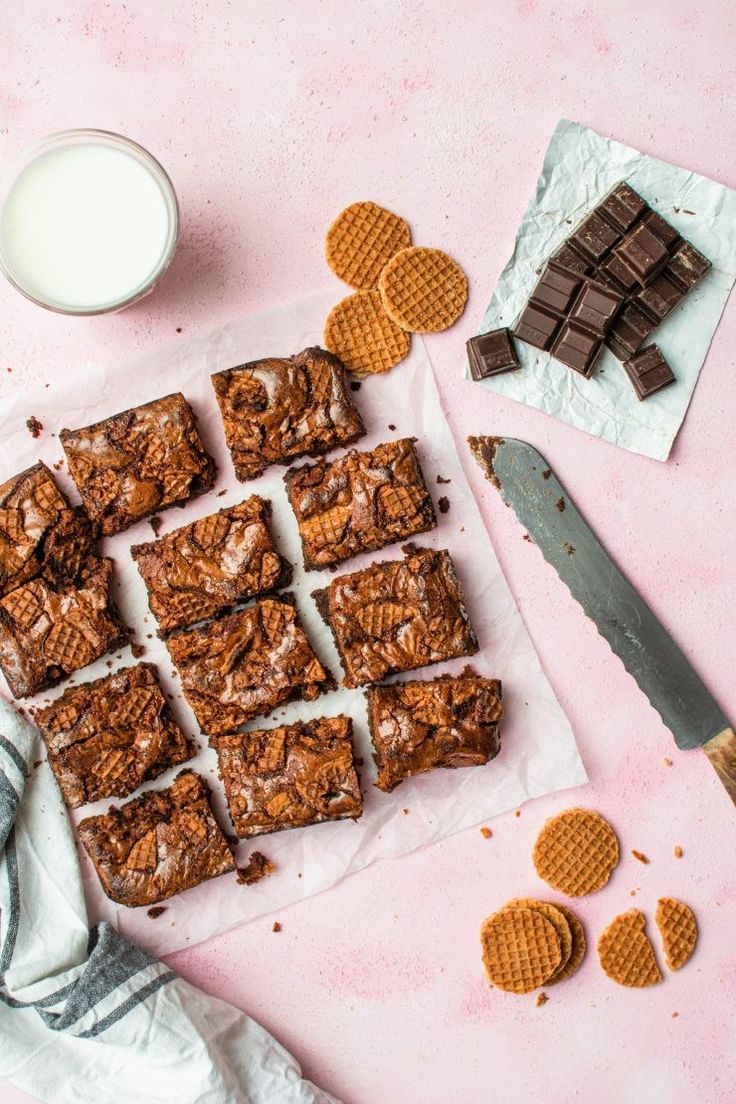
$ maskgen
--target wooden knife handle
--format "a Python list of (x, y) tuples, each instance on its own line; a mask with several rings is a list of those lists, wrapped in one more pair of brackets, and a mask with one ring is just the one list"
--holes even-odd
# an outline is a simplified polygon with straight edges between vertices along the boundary
[(713, 737), (703, 745), (705, 751), (712, 765), (734, 804), (736, 804), (736, 734), (733, 729), (729, 727)]

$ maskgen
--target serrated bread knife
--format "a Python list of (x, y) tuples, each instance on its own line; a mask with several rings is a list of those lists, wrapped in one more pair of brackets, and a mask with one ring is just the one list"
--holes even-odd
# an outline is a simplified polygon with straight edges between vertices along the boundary
[(702, 747), (732, 800), (736, 805), (736, 734), (724, 714), (669, 634), (609, 557), (540, 453), (524, 441), (491, 437), (469, 437), (468, 442), (475, 459), (555, 570), (659, 713), (681, 750)]

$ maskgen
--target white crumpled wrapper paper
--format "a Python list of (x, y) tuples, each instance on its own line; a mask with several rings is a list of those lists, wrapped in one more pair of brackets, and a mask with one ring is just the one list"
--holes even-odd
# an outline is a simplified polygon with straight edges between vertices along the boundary
[[(369, 433), (358, 445), (365, 449), (395, 437), (415, 435), (425, 476), (435, 502), (445, 494), (451, 505), (435, 530), (416, 539), (419, 544), (450, 549), (463, 585), (470, 615), (482, 648), (477, 656), (426, 669), (418, 677), (461, 671), (468, 661), (481, 673), (503, 679), (505, 709), (500, 756), (483, 768), (434, 772), (407, 782), (389, 796), (376, 790), (363, 692), (339, 689), (311, 703), (292, 703), (253, 727), (345, 712), (353, 717), (365, 799), (363, 818), (282, 832), (239, 844), (236, 857), (241, 865), (253, 849), (262, 849), (277, 865), (276, 873), (253, 886), (239, 886), (233, 874), (214, 879), (169, 901), (162, 916), (151, 920), (144, 909), (121, 908), (105, 897), (89, 860), (79, 848), (91, 924), (103, 918), (157, 956), (187, 946), (321, 891), (376, 860), (405, 853), (515, 807), (533, 797), (587, 781), (571, 728), (542, 670), (533, 645), (500, 568), (462, 470), (422, 341), (415, 338), (410, 357), (392, 372), (364, 381), (356, 397)], [(266, 355), (284, 355), (320, 341), (323, 322), (336, 297), (332, 291), (285, 304), (217, 329), (109, 366), (90, 365), (74, 375), (51, 379), (47, 390), (13, 399), (0, 424), (0, 477), (7, 477), (41, 457), (51, 464), (63, 455), (56, 435), (63, 426), (77, 427), (180, 389), (193, 406), (203, 438), (217, 462), (219, 477), (213, 492), (162, 514), (162, 534), (257, 492), (273, 502), (272, 529), (282, 553), (295, 565), (293, 585), (301, 617), (315, 648), (337, 677), (342, 671), (332, 640), (309, 595), (334, 577), (328, 572), (303, 572), (298, 532), (282, 483), (283, 468), (274, 467), (259, 479), (242, 485), (236, 482), (209, 378), (213, 372)], [(103, 551), (116, 560), (119, 610), (145, 648), (144, 660), (157, 663), (164, 688), (175, 696), (171, 706), (186, 731), (196, 735), (200, 752), (191, 764), (212, 784), (216, 812), (226, 831), (232, 831), (216, 766), (216, 756), (198, 730), (148, 608), (145, 589), (128, 551), (131, 544), (154, 539), (147, 521), (102, 542)], [(354, 570), (373, 560), (401, 557), (398, 546), (370, 556), (355, 557), (343, 570)], [(102, 659), (74, 679), (85, 682), (109, 672)], [(40, 440), (34, 442), (24, 424), (34, 414), (46, 427)], [(98, 802), (72, 814), (73, 822), (106, 809), (108, 802)], [(142, 788), (157, 788), (170, 782), (181, 766)], [(135, 662), (127, 649), (113, 660), (114, 669)], [(77, 498), (64, 468), (57, 475), (64, 489)], [(48, 701), (64, 691), (61, 685), (39, 700)], [(438, 474), (451, 482), (437, 484)]]
[(714, 268), (653, 333), (648, 342), (658, 344), (672, 368), (677, 382), (644, 401), (639, 401), (619, 361), (605, 348), (592, 379), (585, 379), (544, 352), (520, 341), (516, 342), (522, 370), (481, 380), (486, 388), (540, 409), (558, 419), (629, 450), (661, 461), (666, 460), (683, 419), (736, 275), (736, 191), (690, 171), (662, 162), (600, 135), (582, 125), (562, 119), (550, 140), (535, 194), (521, 222), (512, 257), (504, 269), (482, 322), (480, 333), (515, 324), (537, 280), (537, 271), (577, 225), (617, 182), (624, 179), (711, 261)]

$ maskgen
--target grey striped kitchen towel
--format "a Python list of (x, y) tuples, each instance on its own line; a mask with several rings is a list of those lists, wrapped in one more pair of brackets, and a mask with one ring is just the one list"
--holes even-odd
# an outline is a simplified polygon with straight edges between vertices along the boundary
[(73, 837), (60, 792), (48, 765), (32, 766), (44, 757), (40, 733), (0, 698), (0, 1052), (0, 1075), (40, 1099), (58, 1104), (246, 1104), (339, 1104), (302, 1077), (297, 1063), (262, 1027), (237, 1009), (198, 990), (103, 923), (89, 930)]

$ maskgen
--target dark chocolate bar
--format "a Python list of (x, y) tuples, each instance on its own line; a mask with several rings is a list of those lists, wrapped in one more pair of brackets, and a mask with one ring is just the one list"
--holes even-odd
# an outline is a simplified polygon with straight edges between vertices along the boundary
[(466, 344), (471, 375), (473, 379), (480, 380), (490, 376), (518, 369), (520, 366), (510, 329), (502, 328), (471, 338)]
[(663, 354), (657, 345), (652, 344), (641, 350), (628, 360), (624, 361), (623, 366), (633, 386), (639, 400), (644, 400), (669, 385), (675, 382), (675, 377)]

